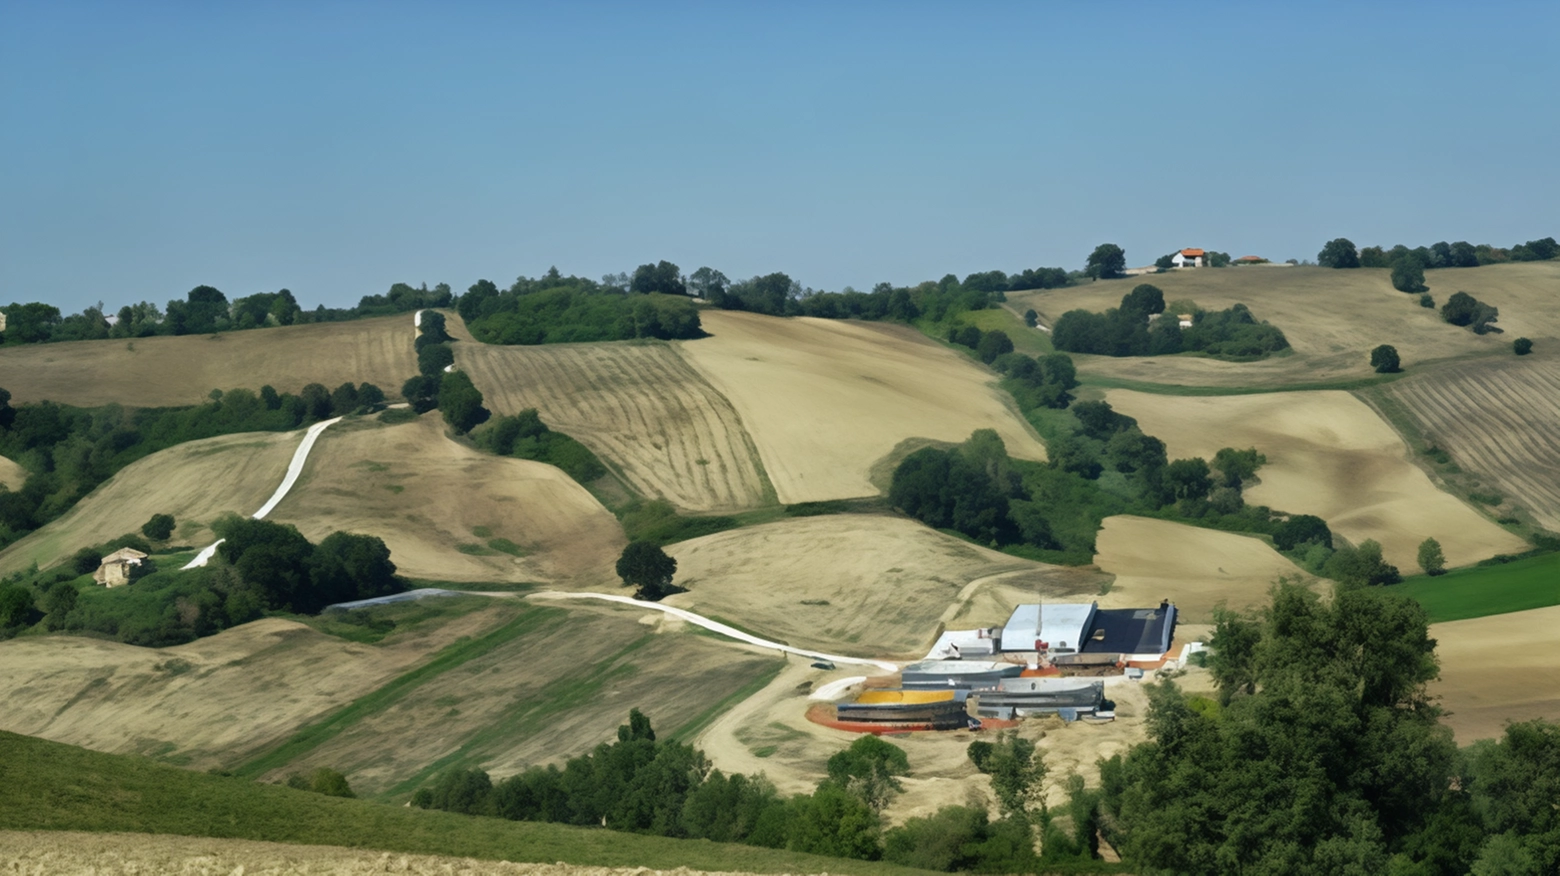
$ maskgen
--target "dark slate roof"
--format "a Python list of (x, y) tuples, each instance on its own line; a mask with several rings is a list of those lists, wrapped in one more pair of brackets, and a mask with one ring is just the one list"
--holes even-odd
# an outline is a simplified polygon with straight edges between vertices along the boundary
[(1090, 632), (1082, 650), (1086, 653), (1115, 653), (1132, 654), (1163, 653), (1171, 637), (1175, 613), (1173, 606), (1162, 605), (1152, 609), (1101, 609), (1096, 611)]

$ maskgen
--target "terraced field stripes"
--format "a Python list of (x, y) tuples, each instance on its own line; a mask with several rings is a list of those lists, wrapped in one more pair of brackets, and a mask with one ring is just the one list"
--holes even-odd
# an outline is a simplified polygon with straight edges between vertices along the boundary
[(666, 499), (682, 509), (701, 511), (743, 509), (773, 502), (772, 491), (762, 471), (755, 446), (732, 405), (673, 350), (663, 345), (598, 344), (501, 347), (468, 342), (455, 344), (458, 365), (468, 372), (494, 412), (509, 415), (534, 406), (548, 425), (576, 438), (614, 467), (642, 494)]
[(1560, 531), (1560, 362), (1513, 359), (1502, 364), (1487, 362), (1445, 368), (1393, 384), (1386, 392), (1404, 406), (1422, 429), (1464, 469), (1494, 481), (1505, 495), (1525, 506), (1543, 527)]

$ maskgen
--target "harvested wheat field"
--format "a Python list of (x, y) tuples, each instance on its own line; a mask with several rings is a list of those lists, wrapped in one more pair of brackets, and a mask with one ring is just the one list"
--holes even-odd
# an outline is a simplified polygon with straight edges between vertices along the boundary
[(996, 376), (968, 359), (906, 328), (858, 321), (771, 317), (739, 312), (704, 310), (700, 317), (712, 337), (675, 345), (733, 404), (751, 433), (780, 502), (793, 503), (876, 495), (879, 491), (868, 478), (873, 465), (910, 437), (962, 442), (977, 428), (995, 428), (1014, 458), (1044, 460), (1044, 446), (995, 385)]
[(1246, 489), (1246, 500), (1285, 512), (1313, 514), (1324, 518), (1335, 532), (1356, 544), (1368, 538), (1380, 542), (1387, 559), (1409, 573), (1416, 569), (1417, 546), (1428, 536), (1440, 541), (1449, 566), (1466, 565), (1497, 553), (1523, 551), (1527, 544), (1434, 485), (1424, 472), (1408, 461), (1409, 449), (1395, 431), (1362, 401), (1342, 391), (1297, 392), (1219, 397), (1182, 397), (1112, 390), (1105, 397), (1116, 410), (1138, 419), (1142, 430), (1165, 441), (1171, 458), (1198, 456), (1211, 459), (1220, 447), (1257, 447), (1268, 459), (1257, 475), (1261, 482)]
[(414, 422), (387, 426), (374, 419), (347, 420), (323, 432), (296, 485), (268, 519), (293, 524), (315, 542), (337, 529), (382, 537), (402, 575), (439, 580), (472, 581), (568, 581), (614, 560), (625, 543), (620, 524), (590, 494), (560, 470), (547, 464), (486, 454), (447, 438), (439, 414), (431, 413)]
[(273, 781), (293, 772), (325, 765), (343, 771), (360, 794), (409, 794), (441, 769), (478, 766), (501, 778), (538, 764), (558, 763), (612, 740), (632, 708), (640, 708), (651, 720), (659, 736), (667, 737), (747, 686), (767, 680), (782, 663), (776, 655), (689, 631), (682, 623), (665, 624), (661, 612), (647, 619), (643, 610), (628, 606), (572, 606), (567, 610), (526, 605), (532, 625), (519, 636), (406, 693), (391, 707), (370, 714), (302, 757), (267, 775)]
[(182, 646), (153, 649), (75, 636), (26, 637), (0, 642), (0, 702), (0, 729), (107, 752), (149, 755), (196, 769), (227, 767), (281, 741), (307, 723), (344, 706), (422, 662), (439, 649), (464, 636), (477, 636), (515, 614), (516, 605), (473, 602), (476, 610), (443, 623), (426, 623), (392, 635), (379, 645), (356, 644), (320, 633), (302, 624), (278, 618), (258, 620)]
[[(1560, 340), (1560, 307), (1555, 306), (1560, 297), (1560, 261), (1510, 263), (1471, 269), (1440, 269), (1426, 272), (1426, 282), (1437, 303), (1444, 303), (1455, 291), (1465, 291), (1480, 300), (1496, 306), (1501, 311), (1496, 325), (1504, 333), (1489, 336), (1508, 354), (1512, 338), (1524, 336), (1534, 340)], [(1535, 343), (1536, 347), (1548, 346)]]
[(665, 599), (670, 604), (725, 621), (789, 645), (845, 655), (919, 657), (936, 640), (941, 619), (973, 594), (965, 592), (969, 584), (997, 576), (1035, 591), (1056, 595), (1097, 590), (1104, 578), (1096, 573), (1033, 562), (976, 546), (900, 517), (846, 514), (792, 519), (719, 533), (670, 545), (667, 550), (679, 562), (674, 583), (690, 590)]
[(772, 502), (753, 444), (733, 406), (668, 345), (624, 343), (533, 346), (492, 346), (470, 341), (454, 344), (458, 365), (468, 372), (495, 413), (510, 415), (534, 407), (548, 425), (579, 440), (615, 468), (643, 495), (665, 499), (682, 509), (700, 511), (741, 509)]
[(1270, 587), (1281, 577), (1306, 578), (1310, 576), (1259, 538), (1211, 530), (1170, 521), (1122, 515), (1106, 518), (1097, 539), (1096, 565), (1116, 576), (1109, 593), (1098, 601), (1105, 608), (1153, 606), (1166, 599), (1176, 604), (1180, 620), (1189, 623), (1210, 623), (1213, 608), (1222, 603), (1237, 611), (1266, 602)]
[(207, 535), (206, 526), (224, 511), (250, 515), (259, 509), (282, 482), (290, 459), (303, 436), (302, 430), (285, 433), (242, 433), (189, 442), (155, 453), (126, 467), (79, 502), (71, 511), (0, 552), (0, 575), (25, 568), (35, 561), (43, 568), (60, 561), (78, 549), (138, 530), (155, 513), (171, 513), (180, 524), (174, 540), (189, 544)]
[(1560, 606), (1556, 606), (1431, 625), (1430, 634), (1436, 641), (1442, 676), (1429, 689), (1450, 713), (1442, 720), (1452, 728), (1460, 745), (1482, 738), (1498, 738), (1507, 722), (1535, 719), (1560, 720), (1560, 642), (1556, 641), (1555, 630), (1560, 627)]
[(1460, 363), (1400, 381), (1384, 388), (1386, 395), (1402, 405), (1418, 426), (1422, 434), (1446, 451), (1461, 468), (1489, 481), (1504, 497), (1526, 508), (1540, 525), (1560, 532), (1560, 350), (1552, 348), (1521, 358), (1514, 357), (1478, 363)]
[[(1009, 304), (1020, 312), (1032, 306), (1048, 326), (1068, 310), (1081, 309), (1099, 312), (1118, 306), (1121, 298), (1141, 282), (1161, 287), (1167, 303), (1188, 299), (1207, 310), (1220, 310), (1242, 302), (1256, 318), (1281, 328), (1293, 349), (1292, 354), (1255, 362), (1237, 363), (1193, 356), (1127, 357), (1075, 356), (1081, 375), (1195, 386), (1263, 387), (1371, 377), (1368, 353), (1385, 339), (1396, 347), (1409, 370), (1429, 361), (1469, 355), (1496, 355), (1510, 352), (1510, 334), (1481, 336), (1442, 321), (1437, 310), (1419, 307), (1417, 297), (1393, 289), (1387, 269), (1338, 270), (1318, 267), (1257, 266), (1219, 269), (1188, 269), (1054, 290), (1011, 294)], [(1457, 289), (1479, 290), (1501, 309), (1500, 325), (1512, 330), (1530, 319), (1547, 320), (1553, 306), (1528, 289), (1560, 280), (1560, 265), (1537, 263), (1432, 272), (1427, 281), (1438, 305)]]
[(258, 388), (268, 384), (282, 392), (298, 392), (304, 385), (317, 382), (333, 388), (345, 382), (372, 382), (394, 397), (406, 378), (418, 373), (411, 314), (392, 317), (186, 336), (37, 344), (0, 348), (0, 372), (15, 404), (42, 400), (87, 407), (113, 403), (136, 407), (176, 406), (203, 403), (212, 389)]
[(12, 490), (19, 490), (27, 478), (28, 472), (18, 464), (7, 458), (0, 455), (0, 485)]
[(408, 874), (412, 876), (727, 876), (714, 871), (669, 870), (507, 862), (455, 857), (393, 853), (342, 847), (154, 834), (110, 834), (67, 831), (0, 831), (0, 871), (28, 876), (89, 873), (98, 876), (140, 876), (151, 873), (184, 876), (292, 876), (296, 874)]

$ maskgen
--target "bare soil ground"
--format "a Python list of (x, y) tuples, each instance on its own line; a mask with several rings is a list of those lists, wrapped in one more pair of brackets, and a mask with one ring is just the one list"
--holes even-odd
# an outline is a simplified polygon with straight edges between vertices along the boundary
[(1097, 573), (1024, 560), (964, 542), (902, 517), (851, 514), (798, 518), (724, 532), (671, 545), (667, 551), (679, 561), (675, 583), (690, 591), (667, 598), (667, 603), (733, 624), (789, 645), (832, 653), (873, 657), (920, 658), (942, 630), (939, 625), (975, 593), (970, 583), (998, 578), (1035, 594), (1095, 593), (1106, 579)]
[(347, 420), (322, 433), (296, 486), (269, 517), (274, 521), (294, 524), (313, 541), (339, 529), (384, 538), (402, 575), (429, 579), (474, 582), (567, 581), (592, 573), (616, 558), (625, 542), (618, 520), (580, 486), (555, 466), (483, 453), (448, 438), (438, 413), (429, 413), (415, 422), (386, 426), (373, 419)]
[(109, 752), (149, 755), (196, 769), (229, 766), (285, 739), (301, 726), (343, 706), (413, 667), (460, 637), (479, 635), (513, 616), (513, 603), (473, 603), (476, 610), (441, 623), (426, 623), (392, 635), (378, 645), (355, 644), (316, 631), (300, 623), (277, 618), (258, 620), (182, 646), (152, 649), (76, 636), (26, 637), (0, 642), (0, 703), (0, 729)]
[(1258, 538), (1199, 528), (1175, 522), (1124, 515), (1107, 518), (1097, 538), (1096, 565), (1116, 576), (1108, 594), (1099, 600), (1102, 608), (1156, 606), (1162, 598), (1175, 603), (1183, 623), (1210, 623), (1213, 608), (1222, 603), (1238, 611), (1265, 602), (1270, 588), (1280, 577), (1301, 578), (1312, 577)]
[(179, 525), (173, 540), (181, 544), (194, 544), (209, 536), (206, 526), (224, 511), (250, 515), (259, 509), (283, 480), (289, 460), (304, 435), (301, 430), (287, 433), (243, 433), (189, 442), (154, 454), (129, 465), (78, 503), (71, 511), (7, 548), (0, 556), (0, 574), (25, 568), (35, 561), (43, 568), (57, 562), (81, 547), (99, 543), (129, 532), (136, 532), (155, 513), (173, 514)]
[(1150, 283), (1163, 289), (1167, 302), (1189, 299), (1207, 309), (1223, 309), (1242, 302), (1258, 317), (1283, 329), (1294, 354), (1251, 363), (1235, 363), (1188, 356), (1116, 358), (1084, 355), (1075, 357), (1083, 375), (1198, 386), (1276, 386), (1370, 377), (1369, 351), (1385, 341), (1395, 346), (1409, 370), (1433, 360), (1464, 356), (1509, 354), (1511, 337), (1525, 335), (1534, 339), (1560, 337), (1560, 319), (1553, 304), (1556, 287), (1560, 287), (1560, 263), (1508, 264), (1427, 272), (1427, 283), (1438, 306), (1455, 291), (1464, 290), (1501, 308), (1499, 324), (1507, 333), (1482, 336), (1442, 322), (1438, 310), (1418, 307), (1417, 297), (1393, 290), (1387, 269), (1338, 270), (1315, 267), (1253, 267), (1186, 270), (1010, 296), (1010, 304), (1019, 311), (1032, 306), (1047, 326), (1072, 308), (1103, 312), (1139, 283)]
[(1181, 397), (1112, 390), (1105, 397), (1116, 410), (1138, 419), (1143, 430), (1165, 441), (1171, 458), (1198, 456), (1210, 458), (1222, 447), (1257, 447), (1268, 459), (1257, 475), (1261, 482), (1245, 490), (1247, 501), (1288, 512), (1314, 514), (1326, 520), (1334, 531), (1356, 544), (1368, 538), (1381, 542), (1386, 559), (1409, 573), (1417, 569), (1417, 546), (1428, 536), (1440, 540), (1449, 566), (1465, 565), (1497, 553), (1525, 550), (1526, 544), (1456, 498), (1437, 489), (1425, 473), (1409, 461), (1409, 449), (1394, 430), (1362, 401), (1342, 391), (1299, 392), (1217, 397)]
[(1437, 650), (1441, 666), (1441, 679), (1430, 687), (1449, 713), (1442, 720), (1452, 728), (1460, 745), (1477, 739), (1499, 737), (1508, 721), (1522, 721), (1538, 718), (1560, 721), (1560, 648), (1554, 633), (1560, 625), (1560, 606), (1431, 625), (1430, 634), (1438, 643)]
[(535, 407), (546, 424), (581, 441), (618, 470), (642, 494), (666, 499), (680, 508), (698, 511), (730, 510), (772, 503), (754, 445), (734, 407), (668, 345), (623, 343), (532, 346), (489, 346), (474, 341), (455, 344), (457, 361), (483, 392), (488, 406), (497, 413), (511, 415)]
[(375, 794), (432, 774), (431, 766), (479, 766), (501, 778), (533, 765), (558, 763), (612, 740), (633, 707), (649, 716), (658, 734), (665, 737), (767, 673), (779, 662), (776, 654), (738, 646), (720, 638), (691, 632), (683, 623), (664, 624), (660, 612), (647, 619), (637, 607), (594, 605), (571, 607), (564, 619), (509, 642), (408, 693), (390, 709), (369, 716), (302, 758), (269, 775), (270, 780), (323, 765), (343, 771), (359, 793)]
[(1460, 468), (1476, 474), (1507, 499), (1526, 508), (1543, 527), (1560, 532), (1560, 351), (1554, 343), (1530, 356), (1455, 364), (1393, 383), (1383, 391), (1404, 406), (1425, 436), (1447, 452)]
[(182, 876), (292, 876), (296, 874), (369, 874), (398, 873), (413, 876), (663, 876), (723, 876), (727, 874), (679, 869), (672, 871), (510, 862), (384, 852), (352, 848), (149, 834), (107, 834), (55, 831), (0, 831), (0, 871), (21, 876), (45, 876), (89, 873), (98, 876), (141, 876), (154, 873)]
[(11, 490), (19, 490), (27, 477), (27, 471), (10, 459), (0, 456), (0, 484)]
[(706, 310), (700, 316), (712, 337), (674, 345), (734, 406), (754, 438), (765, 468), (781, 502), (792, 503), (876, 495), (880, 490), (868, 479), (872, 466), (908, 438), (962, 441), (976, 428), (996, 428), (1014, 457), (1044, 460), (1044, 446), (995, 385), (995, 376), (967, 358), (902, 327), (852, 321), (803, 318), (784, 319), (737, 312)]
[(0, 373), (16, 404), (46, 399), (82, 407), (113, 403), (138, 407), (191, 405), (204, 401), (211, 389), (258, 388), (267, 384), (282, 392), (298, 392), (305, 384), (317, 382), (333, 388), (345, 382), (372, 382), (394, 397), (405, 379), (417, 373), (412, 315), (200, 335), (30, 345), (0, 348)]

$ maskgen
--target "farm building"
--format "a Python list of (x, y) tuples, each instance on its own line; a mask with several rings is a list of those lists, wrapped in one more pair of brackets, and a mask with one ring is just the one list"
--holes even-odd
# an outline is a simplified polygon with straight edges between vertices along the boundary
[(125, 547), (115, 551), (101, 559), (99, 568), (93, 572), (94, 582), (105, 587), (113, 587), (129, 584), (134, 574), (139, 568), (148, 555), (132, 548)]
[(1173, 255), (1171, 261), (1175, 268), (1196, 267), (1203, 267), (1206, 254), (1204, 249), (1198, 248), (1185, 248)]
[(1087, 664), (1158, 660), (1169, 650), (1176, 619), (1176, 607), (1166, 601), (1154, 609), (1100, 609), (1092, 602), (1087, 604), (1019, 605), (1001, 629), (1000, 648), (1002, 652), (1034, 652), (1057, 664)]

